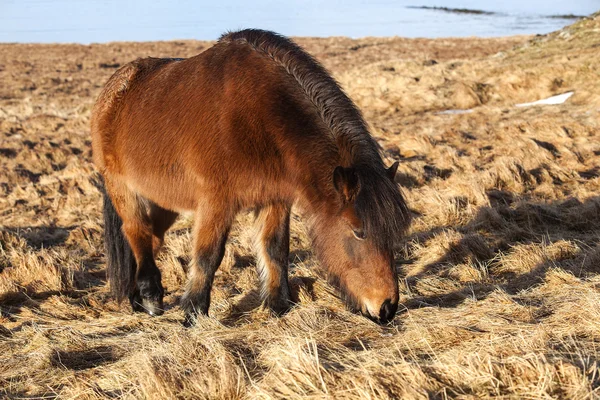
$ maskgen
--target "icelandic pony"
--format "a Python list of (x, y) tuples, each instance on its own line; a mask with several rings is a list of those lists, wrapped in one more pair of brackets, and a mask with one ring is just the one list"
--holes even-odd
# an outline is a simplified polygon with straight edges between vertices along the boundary
[(351, 308), (383, 323), (394, 317), (399, 298), (393, 255), (394, 241), (403, 235), (409, 223), (409, 211), (394, 178), (398, 164), (385, 168), (378, 145), (369, 132), (360, 112), (325, 69), (299, 46), (283, 36), (263, 30), (244, 30), (223, 35), (213, 47), (190, 59), (141, 58), (120, 68), (107, 82), (93, 109), (91, 125), (94, 162), (103, 177), (105, 232), (108, 280), (118, 300), (128, 297), (134, 310), (156, 315), (163, 313), (163, 293), (161, 274), (154, 261), (166, 233), (181, 211), (195, 212), (193, 255), (187, 286), (181, 302), (188, 326), (198, 314), (208, 314), (213, 277), (223, 258), (227, 237), (235, 215), (245, 209), (255, 208), (260, 231), (256, 242), (257, 264), (264, 304), (278, 314), (285, 312), (292, 302), (287, 277), (290, 209), (296, 201), (307, 216), (316, 257)]

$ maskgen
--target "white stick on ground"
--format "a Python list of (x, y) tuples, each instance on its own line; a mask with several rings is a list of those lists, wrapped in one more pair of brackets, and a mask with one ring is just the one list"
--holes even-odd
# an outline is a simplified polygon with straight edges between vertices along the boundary
[(572, 96), (574, 92), (568, 92), (558, 95), (554, 96), (544, 99), (533, 102), (527, 103), (516, 104), (516, 107), (523, 107), (537, 105), (552, 105), (561, 104), (565, 102), (568, 98)]

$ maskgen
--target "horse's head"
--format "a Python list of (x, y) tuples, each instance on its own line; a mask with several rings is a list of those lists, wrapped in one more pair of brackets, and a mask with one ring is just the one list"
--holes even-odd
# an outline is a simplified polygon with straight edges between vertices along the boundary
[(394, 263), (393, 252), (394, 240), (402, 235), (408, 223), (408, 210), (398, 187), (394, 182), (394, 178), (398, 163), (386, 170), (336, 167), (333, 174), (333, 183), (337, 196), (328, 206), (328, 211), (315, 222), (314, 242), (317, 253), (325, 267), (330, 282), (339, 288), (348, 305), (353, 309), (373, 319), (383, 323), (393, 319), (397, 309), (399, 298), (397, 276)]

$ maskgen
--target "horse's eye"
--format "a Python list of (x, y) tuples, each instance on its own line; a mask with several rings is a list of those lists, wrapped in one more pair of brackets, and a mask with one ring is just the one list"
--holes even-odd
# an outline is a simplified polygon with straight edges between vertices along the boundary
[(360, 229), (353, 229), (353, 233), (356, 239), (360, 240), (364, 240), (366, 237), (364, 230)]

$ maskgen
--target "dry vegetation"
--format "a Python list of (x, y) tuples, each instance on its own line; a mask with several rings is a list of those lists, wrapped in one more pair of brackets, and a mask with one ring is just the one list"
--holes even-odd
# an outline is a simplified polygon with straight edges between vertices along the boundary
[[(364, 111), (389, 160), (401, 160), (399, 178), (416, 219), (408, 235), (396, 252), (403, 306), (392, 323), (382, 327), (349, 312), (311, 268), (315, 263), (299, 216), (293, 220), (291, 281), (300, 304), (282, 319), (272, 318), (258, 306), (250, 216), (241, 216), (215, 284), (211, 318), (201, 318), (196, 328), (184, 330), (178, 302), (189, 256), (190, 219), (181, 219), (170, 234), (159, 260), (167, 290), (167, 314), (157, 318), (132, 313), (109, 298), (105, 283), (100, 200), (90, 159), (89, 114), (101, 86), (117, 66), (139, 56), (191, 56), (210, 46), (208, 42), (115, 43), (103, 45), (0, 45), (0, 397), (17, 398), (372, 398), (600, 398), (600, 130), (600, 16), (595, 16), (551, 35), (531, 38), (410, 40), (393, 38), (341, 39), (298, 39), (330, 69)], [(563, 105), (515, 109), (514, 103), (530, 101), (571, 90), (576, 94)], [(439, 115), (440, 110), (474, 108), (471, 114)]]

